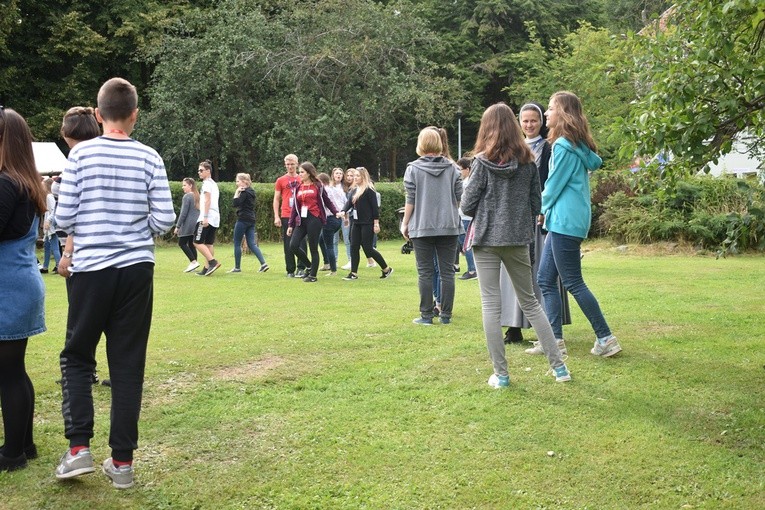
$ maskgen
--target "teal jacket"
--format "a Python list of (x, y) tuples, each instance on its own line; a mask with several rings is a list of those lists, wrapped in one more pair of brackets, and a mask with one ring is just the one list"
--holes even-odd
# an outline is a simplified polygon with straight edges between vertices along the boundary
[(580, 238), (586, 238), (591, 225), (591, 203), (588, 171), (597, 170), (602, 164), (602, 159), (585, 145), (581, 143), (575, 146), (565, 138), (558, 138), (552, 146), (549, 175), (542, 193), (542, 212), (545, 216), (545, 227), (548, 231)]

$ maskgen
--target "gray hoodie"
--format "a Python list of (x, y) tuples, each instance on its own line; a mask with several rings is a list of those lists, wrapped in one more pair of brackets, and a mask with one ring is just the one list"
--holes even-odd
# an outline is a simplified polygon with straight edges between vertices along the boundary
[(541, 196), (538, 170), (534, 162), (521, 165), (515, 160), (502, 164), (492, 163), (480, 154), (473, 159), (469, 183), (462, 198), (461, 208), (466, 215), (473, 216), (474, 232), (473, 246), (514, 246), (530, 244), (533, 240), (536, 217), (541, 211)]
[(408, 224), (410, 238), (415, 238), (441, 236), (456, 236), (460, 234), (461, 224), (458, 208), (463, 192), (461, 175), (456, 165), (450, 159), (443, 157), (423, 156), (409, 164), (404, 175), (404, 185), (406, 192), (406, 204), (414, 205), (414, 209)]

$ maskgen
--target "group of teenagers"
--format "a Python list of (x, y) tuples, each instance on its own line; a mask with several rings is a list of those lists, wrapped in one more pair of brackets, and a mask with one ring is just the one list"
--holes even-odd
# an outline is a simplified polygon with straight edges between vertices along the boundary
[[(404, 179), (406, 200), (400, 233), (414, 245), (420, 295), (420, 313), (415, 324), (433, 325), (434, 276), (439, 287), (440, 323), (450, 323), (454, 298), (454, 256), (462, 236), (465, 252), (472, 252), (481, 295), (483, 326), (494, 370), (487, 383), (496, 389), (510, 385), (502, 331), (502, 274), (508, 277), (519, 308), (539, 338), (531, 354), (545, 354), (558, 382), (572, 379), (563, 358), (564, 291), (571, 292), (595, 331), (594, 355), (608, 357), (622, 350), (581, 274), (580, 245), (590, 226), (588, 171), (601, 165), (579, 98), (570, 92), (553, 94), (546, 112), (537, 104), (523, 105), (519, 118), (502, 102), (484, 111), (465, 184), (457, 165), (448, 157), (443, 129), (429, 127), (418, 134), (418, 159), (407, 166)], [(94, 433), (93, 377), (96, 347), (104, 334), (111, 386), (110, 456), (100, 466), (114, 487), (122, 490), (134, 484), (133, 454), (136, 448), (147, 349), (153, 306), (154, 238), (176, 227), (179, 238), (188, 237), (174, 210), (164, 164), (158, 152), (130, 137), (138, 117), (137, 89), (123, 78), (111, 78), (99, 88), (96, 109), (76, 107), (65, 113), (61, 133), (71, 149), (61, 180), (54, 215), (46, 219), (67, 235), (57, 272), (65, 278), (69, 303), (65, 341), (60, 357), (64, 434), (69, 443), (54, 472), (61, 481), (96, 471), (90, 446)], [(35, 391), (24, 364), (29, 337), (45, 332), (45, 289), (35, 255), (40, 217), (49, 209), (48, 193), (39, 178), (34, 161), (31, 131), (17, 111), (0, 106), (0, 259), (0, 284), (5, 308), (0, 317), (0, 399), (5, 443), (0, 447), (0, 472), (21, 469), (38, 456), (33, 434)], [(374, 236), (379, 230), (379, 199), (365, 169), (354, 168), (352, 184), (341, 185), (342, 170), (321, 176), (310, 162), (299, 164), (295, 155), (285, 157), (286, 175), (277, 180), (274, 198), (275, 225), (282, 227), (288, 276), (295, 275), (301, 262), (306, 282), (315, 281), (318, 269), (318, 240), (326, 231), (325, 248), (338, 254), (330, 241), (348, 218), (351, 260), (347, 279), (358, 279), (359, 248), (380, 267), (384, 279), (393, 271), (374, 247)], [(209, 162), (199, 165), (203, 191), (197, 199), (195, 182), (184, 182), (185, 200), (199, 207), (199, 214), (186, 211), (195, 220), (190, 244), (204, 255), (208, 272), (220, 266), (213, 253), (214, 229), (221, 218), (212, 211), (218, 188), (211, 182)], [(234, 236), (246, 239), (255, 255), (254, 218), (246, 213), (255, 200), (248, 176), (240, 174), (234, 199), (239, 212)], [(542, 249), (538, 240), (543, 228), (547, 232)], [(538, 282), (544, 310), (534, 292)], [(269, 269), (260, 253), (261, 271)], [(301, 246), (306, 238), (311, 255)], [(239, 270), (241, 253), (234, 252)], [(546, 123), (550, 135), (542, 137)]]
[[(562, 90), (551, 97), (546, 112), (538, 103), (523, 104), (517, 118), (511, 108), (502, 102), (491, 106), (483, 113), (468, 172), (462, 159), (456, 164), (450, 159), (443, 128), (429, 127), (419, 132), (417, 147), (418, 159), (408, 165), (403, 179), (407, 197), (400, 233), (412, 242), (416, 258), (421, 313), (412, 322), (427, 326), (434, 324), (434, 275), (437, 269), (440, 289), (440, 323), (450, 324), (454, 299), (454, 254), (460, 245), (466, 256), (471, 250), (480, 289), (483, 326), (493, 369), (487, 383), (495, 389), (510, 386), (504, 343), (521, 338), (520, 329), (530, 324), (538, 339), (526, 353), (545, 355), (557, 382), (571, 381), (571, 374), (564, 361), (567, 353), (562, 326), (569, 321), (567, 293), (572, 294), (596, 334), (591, 354), (610, 358), (622, 349), (609, 327), (598, 302), (585, 283), (581, 272), (581, 243), (588, 236), (591, 220), (589, 173), (602, 165), (578, 96)], [(511, 326), (503, 338), (502, 325)]]

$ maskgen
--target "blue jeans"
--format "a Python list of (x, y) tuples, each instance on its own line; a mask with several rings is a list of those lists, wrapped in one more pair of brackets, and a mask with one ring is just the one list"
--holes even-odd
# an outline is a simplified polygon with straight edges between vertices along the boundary
[[(344, 221), (341, 228), (342, 231), (343, 239), (345, 246), (347, 259), (350, 263), (351, 258), (351, 254), (350, 231), (350, 225), (346, 225)], [(339, 256), (339, 252), (336, 250), (337, 255)]]
[[(472, 273), (476, 272), (475, 262), (474, 261), (473, 250), (471, 249), (464, 253), (466, 261), (468, 268), (468, 272)], [(465, 233), (459, 235), (458, 240), (458, 253), (462, 251), (462, 247), (464, 244), (465, 237)], [(466, 232), (471, 220), (466, 220), (462, 219), (462, 226)]]
[(598, 338), (605, 338), (611, 335), (611, 331), (602, 313), (597, 300), (584, 282), (581, 271), (581, 257), (580, 246), (583, 239), (553, 232), (549, 232), (546, 238), (537, 277), (539, 286), (542, 292), (545, 310), (556, 338), (563, 338), (561, 313), (562, 302), (557, 280), (559, 274), (564, 287), (574, 296), (577, 303), (588, 320)]
[(241, 261), (242, 251), (241, 247), (242, 239), (245, 238), (249, 249), (258, 259), (261, 265), (265, 264), (266, 262), (261, 251), (255, 242), (255, 224), (237, 220), (234, 227), (234, 246), (235, 268), (239, 269)]
[(47, 270), (49, 265), (50, 257), (52, 251), (54, 259), (55, 265), (56, 268), (58, 266), (61, 256), (60, 251), (59, 238), (54, 234), (52, 235), (46, 235), (44, 239), (44, 255), (43, 268)]

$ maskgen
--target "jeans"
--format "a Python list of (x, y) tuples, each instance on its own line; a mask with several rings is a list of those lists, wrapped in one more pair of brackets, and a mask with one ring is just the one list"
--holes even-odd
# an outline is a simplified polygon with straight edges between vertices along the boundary
[(454, 276), (454, 256), (456, 248), (457, 236), (436, 236), (416, 238), (411, 239), (414, 247), (418, 276), (418, 283), (420, 298), (420, 311), (422, 318), (429, 319), (433, 318), (433, 305), (434, 287), (433, 283), (434, 271), (434, 256), (438, 262), (441, 305), (441, 316), (448, 319), (452, 316), (455, 289)]
[[(473, 252), (472, 248), (464, 253), (469, 273), (475, 273), (476, 269), (475, 265)], [(457, 258), (459, 257), (459, 253), (464, 245), (465, 233), (459, 235), (458, 242), (458, 253)], [(471, 220), (461, 220), (463, 225), (464, 230), (467, 231), (469, 225)]]
[(482, 304), (482, 316), (487, 345), (496, 375), (507, 375), (507, 365), (504, 341), (501, 325), (501, 308), (500, 273), (503, 264), (510, 278), (518, 300), (524, 314), (532, 325), (547, 357), (551, 367), (558, 367), (564, 363), (551, 327), (544, 312), (533, 291), (532, 273), (528, 246), (476, 247), (474, 252)]
[(539, 286), (542, 292), (546, 313), (556, 338), (563, 338), (561, 309), (562, 303), (557, 281), (559, 275), (564, 286), (574, 297), (582, 311), (592, 326), (597, 338), (605, 338), (611, 336), (611, 331), (602, 313), (597, 300), (584, 282), (581, 271), (581, 259), (580, 246), (583, 239), (571, 236), (549, 232), (546, 238), (542, 254), (537, 278)]
[(44, 239), (44, 255), (43, 268), (47, 270), (49, 265), (50, 257), (52, 251), (54, 259), (55, 265), (57, 267), (59, 263), (61, 256), (60, 251), (60, 247), (57, 236), (55, 235), (46, 235)]
[[(350, 261), (351, 259), (351, 255), (350, 228), (350, 224), (346, 224), (344, 220), (341, 228), (346, 251), (347, 260)], [(337, 252), (337, 253), (339, 257), (339, 252)]]
[(239, 269), (241, 260), (242, 252), (241, 245), (243, 237), (244, 238), (250, 251), (256, 256), (262, 266), (266, 263), (261, 251), (255, 242), (255, 224), (238, 220), (235, 222), (233, 238), (234, 242), (234, 248), (235, 268)]
[(330, 267), (331, 272), (337, 272), (337, 246), (336, 242), (338, 233), (342, 223), (342, 220), (332, 216), (327, 216), (326, 223), (323, 227), (322, 232), (322, 237), (325, 241), (326, 255), (326, 260)]

